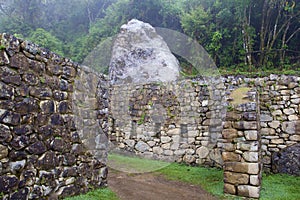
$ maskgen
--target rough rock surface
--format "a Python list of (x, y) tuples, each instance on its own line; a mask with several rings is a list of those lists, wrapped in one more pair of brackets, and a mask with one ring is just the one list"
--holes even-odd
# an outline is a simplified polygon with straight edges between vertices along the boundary
[(175, 81), (179, 76), (179, 63), (168, 47), (165, 41), (158, 35), (153, 27), (149, 24), (133, 19), (126, 24), (122, 25), (120, 33), (117, 36), (113, 48), (109, 72), (111, 80), (113, 84), (136, 83), (163, 82)]
[(272, 157), (272, 168), (273, 172), (278, 173), (286, 173), (288, 174), (300, 176), (300, 144), (297, 144), (286, 148), (279, 152), (275, 152)]

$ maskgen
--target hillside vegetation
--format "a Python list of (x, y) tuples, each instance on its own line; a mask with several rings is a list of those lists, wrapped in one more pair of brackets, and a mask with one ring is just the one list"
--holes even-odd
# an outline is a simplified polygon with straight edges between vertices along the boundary
[[(156, 27), (164, 27), (184, 33), (196, 40), (207, 50), (218, 67), (225, 73), (260, 72), (269, 71), (293, 73), (300, 70), (300, 2), (295, 0), (169, 0), (36, 0), (2, 0), (0, 4), (0, 32), (10, 33), (32, 41), (60, 54), (71, 58), (75, 61), (81, 63), (88, 54), (102, 41), (118, 32), (120, 26), (133, 18), (147, 22)], [(194, 74), (198, 73), (190, 64), (182, 61), (183, 71), (187, 74)]]

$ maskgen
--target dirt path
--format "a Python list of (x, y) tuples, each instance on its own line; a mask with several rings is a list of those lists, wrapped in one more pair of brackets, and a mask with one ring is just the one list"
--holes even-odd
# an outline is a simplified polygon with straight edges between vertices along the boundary
[(109, 188), (113, 190), (118, 196), (122, 200), (217, 200), (217, 199), (198, 186), (191, 185), (177, 181), (173, 181), (167, 180), (162, 175), (158, 175), (153, 173), (133, 174), (129, 174), (113, 170), (110, 170), (108, 178), (109, 182), (108, 181)]

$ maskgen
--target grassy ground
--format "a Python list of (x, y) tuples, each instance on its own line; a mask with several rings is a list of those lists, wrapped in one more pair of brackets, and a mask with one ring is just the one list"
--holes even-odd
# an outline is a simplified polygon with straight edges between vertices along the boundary
[[(165, 175), (166, 178), (172, 180), (177, 180), (200, 186), (207, 191), (220, 199), (226, 199), (237, 200), (241, 198), (225, 195), (223, 193), (223, 171), (215, 168), (195, 167), (188, 166), (181, 164), (173, 163), (171, 164), (159, 161), (154, 161), (136, 158), (120, 156), (118, 155), (110, 155), (109, 157), (110, 163), (124, 164), (124, 166), (133, 168), (135, 172), (140, 171), (148, 171), (152, 169), (159, 169), (154, 173)], [(273, 174), (268, 175), (264, 174), (263, 179), (261, 193), (261, 200), (298, 200), (300, 196), (300, 177), (296, 177), (287, 175)], [(117, 200), (118, 198), (108, 189), (101, 189), (90, 192), (88, 194), (66, 199), (69, 200), (94, 200), (98, 199), (105, 200)], [(160, 167), (165, 166), (164, 169)]]
[(66, 198), (65, 200), (119, 200), (119, 199), (116, 195), (116, 194), (112, 192), (109, 188), (102, 188), (104, 189), (100, 189), (92, 191), (91, 191), (86, 194), (73, 197)]
[(109, 154), (108, 157), (108, 166), (116, 170), (125, 172), (130, 173), (140, 173), (151, 172), (164, 168), (169, 165), (170, 165), (170, 163), (161, 161), (155, 161), (146, 159), (142, 159), (137, 157), (134, 157), (124, 156), (116, 154)]

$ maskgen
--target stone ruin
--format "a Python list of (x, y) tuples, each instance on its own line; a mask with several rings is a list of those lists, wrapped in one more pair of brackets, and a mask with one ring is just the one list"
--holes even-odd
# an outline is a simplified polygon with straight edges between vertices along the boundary
[[(1, 199), (56, 199), (87, 192), (91, 188), (107, 186), (107, 159), (108, 137), (120, 150), (129, 151), (146, 158), (176, 161), (194, 165), (218, 166), (224, 168), (224, 193), (259, 199), (261, 183), (261, 174), (263, 169), (270, 171), (288, 173), (299, 175), (299, 152), (300, 76), (273, 75), (259, 78), (249, 78), (241, 76), (211, 77), (200, 77), (192, 79), (179, 79), (179, 65), (174, 56), (166, 57), (165, 52), (171, 53), (166, 49), (161, 56), (157, 51), (160, 46), (149, 47), (147, 43), (153, 37), (160, 39), (147, 24), (142, 24), (148, 32), (142, 32), (148, 39), (144, 47), (140, 43), (141, 38), (135, 38), (138, 45), (127, 48), (121, 45), (120, 53), (115, 55), (111, 61), (111, 74), (110, 79), (89, 69), (28, 42), (6, 34), (1, 34), (0, 67), (0, 189)], [(134, 20), (124, 26), (117, 41), (129, 41), (124, 34), (141, 22)], [(151, 76), (151, 72), (160, 73), (160, 68), (172, 71), (161, 71), (171, 76), (161, 77)], [(146, 66), (151, 64), (154, 58), (163, 58), (148, 71)], [(136, 78), (135, 66), (143, 73)], [(135, 60), (140, 60), (141, 66), (134, 65)], [(167, 47), (161, 40), (159, 45)]]

